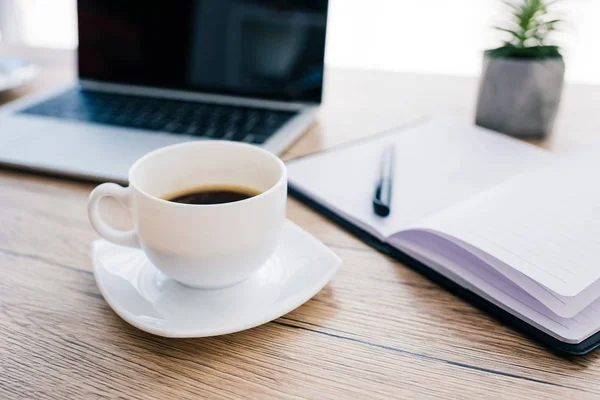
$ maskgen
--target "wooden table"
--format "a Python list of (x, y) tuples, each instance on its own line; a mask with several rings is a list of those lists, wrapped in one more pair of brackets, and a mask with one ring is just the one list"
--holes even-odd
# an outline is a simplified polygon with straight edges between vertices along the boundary
[[(9, 170), (0, 170), (0, 399), (24, 398), (55, 399), (108, 397), (145, 399), (230, 398), (320, 399), (337, 398), (463, 398), (486, 397), (563, 399), (600, 397), (600, 352), (571, 360), (559, 358), (402, 265), (372, 249), (291, 198), (287, 216), (326, 244), (345, 261), (331, 283), (310, 301), (282, 318), (251, 330), (219, 337), (195, 339), (168, 339), (147, 334), (125, 323), (111, 310), (100, 295), (91, 272), (90, 244), (98, 237), (87, 222), (86, 203), (92, 184)], [(380, 72), (331, 69), (327, 71), (325, 100), (317, 123), (283, 158), (289, 158), (316, 151), (391, 127), (428, 113), (448, 113), (471, 122), (477, 79)], [(539, 144), (559, 152), (592, 140), (600, 134), (600, 87), (567, 85), (554, 135)], [(39, 79), (28, 87), (0, 96), (0, 104), (35, 90), (74, 79), (73, 52), (34, 50), (3, 45), (0, 54), (27, 55), (45, 67)], [(126, 227), (122, 209), (108, 205), (103, 212)]]

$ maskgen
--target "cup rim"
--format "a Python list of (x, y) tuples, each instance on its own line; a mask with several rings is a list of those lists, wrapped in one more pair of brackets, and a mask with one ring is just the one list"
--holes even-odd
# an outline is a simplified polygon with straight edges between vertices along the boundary
[[(284, 162), (276, 155), (258, 146), (250, 144), (237, 142), (212, 140), (195, 140), (170, 145), (162, 147), (147, 153), (135, 161), (128, 171), (129, 186), (134, 188), (142, 195), (147, 198), (170, 206), (182, 208), (212, 208), (231, 207), (242, 203), (246, 203), (256, 201), (272, 192), (286, 181), (287, 177), (287, 171)], [(133, 173), (139, 166), (143, 162), (152, 156), (181, 147), (200, 144), (245, 147), (260, 152), (274, 160), (279, 167), (280, 171), (280, 176), (277, 182), (268, 189), (255, 196), (245, 199), (227, 203), (211, 204), (189, 204), (172, 202), (150, 194), (138, 186), (132, 178)]]

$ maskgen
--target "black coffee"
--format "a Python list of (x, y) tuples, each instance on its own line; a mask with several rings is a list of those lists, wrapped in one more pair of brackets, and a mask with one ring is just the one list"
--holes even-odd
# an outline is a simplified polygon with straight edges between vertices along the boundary
[(258, 191), (245, 187), (229, 185), (220, 185), (218, 186), (208, 186), (185, 190), (168, 196), (164, 196), (163, 199), (178, 203), (198, 205), (203, 205), (229, 203), (244, 200), (260, 194)]

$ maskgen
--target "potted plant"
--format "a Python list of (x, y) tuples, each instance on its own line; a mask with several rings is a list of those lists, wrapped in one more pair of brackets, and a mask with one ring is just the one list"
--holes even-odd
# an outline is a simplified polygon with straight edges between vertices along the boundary
[(503, 46), (485, 51), (483, 68), (479, 91), (476, 114), (476, 124), (488, 128), (514, 136), (529, 138), (542, 138), (551, 130), (559, 105), (564, 79), (565, 64), (557, 46), (549, 44), (548, 40), (560, 20), (550, 18), (550, 7), (556, 1), (538, 0), (521, 0), (519, 4), (505, 2), (511, 11), (512, 23), (506, 27), (496, 28), (510, 36)]

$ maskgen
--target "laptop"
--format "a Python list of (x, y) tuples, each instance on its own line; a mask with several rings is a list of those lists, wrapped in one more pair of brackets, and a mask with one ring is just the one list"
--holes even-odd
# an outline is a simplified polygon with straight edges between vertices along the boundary
[(182, 0), (167, 2), (148, 2), (129, 0), (78, 0), (78, 83), (41, 94), (23, 98), (0, 108), (0, 164), (87, 179), (126, 182), (128, 168), (140, 156), (159, 147), (190, 140), (230, 140), (256, 144), (278, 155), (305, 132), (314, 119), (322, 97), (326, 27), (328, 2), (324, 0)]

